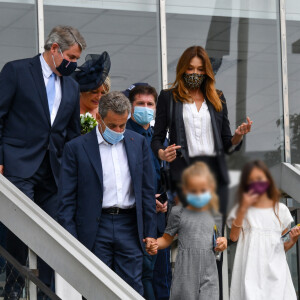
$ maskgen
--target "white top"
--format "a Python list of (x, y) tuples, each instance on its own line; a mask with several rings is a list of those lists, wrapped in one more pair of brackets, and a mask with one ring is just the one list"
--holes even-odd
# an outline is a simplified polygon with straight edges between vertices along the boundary
[[(284, 204), (280, 203), (276, 211), (279, 218), (279, 221), (275, 214), (273, 208), (260, 208), (250, 207), (243, 222), (243, 231), (241, 231), (238, 241), (234, 262), (230, 293), (230, 300), (295, 300), (297, 299), (290, 272), (287, 262), (283, 243), (280, 238), (283, 231), (290, 226), (293, 219), (288, 208)], [(236, 217), (238, 206), (235, 206), (228, 216), (227, 225), (231, 228), (232, 222)]]
[[(53, 105), (51, 116), (51, 125), (53, 125), (53, 123), (57, 114), (61, 101), (62, 96), (61, 85), (60, 77), (58, 76), (56, 76), (55, 83), (55, 99)], [(49, 79), (49, 78), (53, 72), (45, 60), (43, 56), (43, 54), (41, 54), (40, 57), (40, 59), (45, 86), (47, 86)]]
[(124, 141), (121, 141), (114, 145), (108, 144), (103, 138), (97, 126), (96, 130), (102, 166), (103, 176), (103, 200), (102, 207), (104, 208), (117, 207), (125, 209), (130, 208), (135, 206), (135, 199), (133, 191), (132, 181)]
[(216, 156), (215, 148), (211, 118), (206, 101), (205, 99), (198, 113), (196, 103), (183, 103), (183, 118), (188, 149), (189, 155), (190, 157), (194, 157), (203, 155), (210, 156)]

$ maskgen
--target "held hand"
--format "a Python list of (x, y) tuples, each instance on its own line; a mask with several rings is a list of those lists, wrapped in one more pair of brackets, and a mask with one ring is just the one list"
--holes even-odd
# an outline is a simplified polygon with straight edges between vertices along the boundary
[(251, 127), (253, 123), (253, 120), (252, 122), (248, 116), (247, 119), (247, 123), (243, 123), (239, 126), (238, 127), (235, 132), (236, 135), (242, 136), (250, 132), (251, 131)]
[(4, 165), (0, 165), (0, 172), (3, 176), (4, 170)]
[(247, 209), (258, 201), (259, 195), (254, 193), (253, 191), (249, 191), (249, 192), (243, 194), (242, 204), (242, 208)]
[(219, 237), (219, 239), (218, 237), (216, 241), (217, 243), (217, 248), (216, 246), (215, 251), (219, 252), (223, 252), (226, 248), (227, 250), (227, 239), (224, 237)]
[(163, 206), (163, 205), (160, 201), (156, 200), (156, 211), (157, 213), (162, 212)]
[(146, 247), (145, 247), (148, 254), (151, 255), (155, 255), (157, 254), (158, 246), (157, 240), (154, 239), (154, 241), (148, 241), (150, 242), (146, 243)]
[(181, 148), (181, 146), (179, 145), (174, 144), (169, 146), (165, 149), (166, 150), (160, 149), (158, 154), (160, 159), (165, 161), (170, 162), (174, 161), (176, 158), (176, 150)]
[(292, 241), (293, 240), (295, 242), (297, 241), (300, 235), (300, 227), (296, 226), (298, 227), (296, 227), (292, 229), (291, 230), (289, 234)]

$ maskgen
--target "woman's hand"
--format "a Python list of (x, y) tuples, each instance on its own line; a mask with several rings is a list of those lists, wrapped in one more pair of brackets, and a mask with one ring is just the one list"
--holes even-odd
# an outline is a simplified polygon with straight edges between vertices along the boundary
[(232, 144), (234, 145), (238, 145), (241, 141), (244, 135), (245, 135), (251, 131), (251, 127), (253, 123), (249, 117), (247, 117), (247, 123), (242, 123), (236, 130), (234, 135), (232, 139)]
[(215, 251), (219, 252), (223, 252), (226, 248), (227, 250), (227, 239), (224, 237), (219, 237), (219, 239), (218, 237), (216, 241), (217, 243), (217, 248), (216, 246)]
[(165, 161), (170, 162), (174, 161), (176, 158), (176, 150), (181, 148), (181, 146), (179, 145), (174, 144), (169, 146), (164, 150), (162, 149), (159, 150), (158, 155), (160, 159)]

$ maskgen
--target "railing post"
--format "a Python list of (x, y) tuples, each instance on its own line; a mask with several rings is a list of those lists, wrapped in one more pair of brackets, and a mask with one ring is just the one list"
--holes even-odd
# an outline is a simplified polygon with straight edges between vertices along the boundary
[[(37, 256), (29, 247), (28, 251), (29, 269), (33, 271), (36, 271), (37, 269)], [(32, 300), (37, 300), (37, 288), (35, 284), (30, 280), (29, 281), (29, 285), (28, 283), (29, 289), (29, 299)]]

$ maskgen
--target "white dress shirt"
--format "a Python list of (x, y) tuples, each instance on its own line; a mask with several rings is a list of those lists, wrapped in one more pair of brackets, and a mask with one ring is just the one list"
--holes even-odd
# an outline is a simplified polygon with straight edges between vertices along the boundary
[(206, 101), (205, 99), (199, 111), (197, 109), (195, 102), (191, 103), (183, 103), (183, 118), (186, 136), (189, 155), (190, 157), (203, 156), (216, 156), (214, 139), (211, 118)]
[[(61, 101), (62, 96), (61, 85), (60, 77), (58, 76), (56, 76), (55, 83), (55, 99), (53, 105), (51, 116), (51, 125), (53, 125), (53, 123), (57, 114)], [(53, 72), (45, 60), (43, 56), (43, 54), (40, 55), (40, 60), (42, 68), (43, 77), (44, 79), (45, 85), (47, 88), (47, 86), (49, 79), (50, 76)]]
[(128, 160), (126, 151), (124, 141), (118, 142), (117, 144), (113, 145), (108, 144), (103, 138), (97, 126), (96, 130), (102, 166), (103, 176), (103, 200), (102, 207), (105, 208), (114, 207), (118, 207), (124, 209), (130, 208), (135, 206), (135, 199), (133, 189), (131, 176), (129, 168)]

